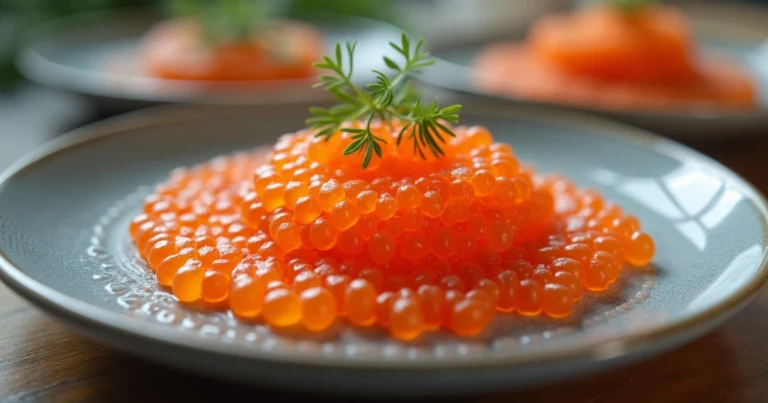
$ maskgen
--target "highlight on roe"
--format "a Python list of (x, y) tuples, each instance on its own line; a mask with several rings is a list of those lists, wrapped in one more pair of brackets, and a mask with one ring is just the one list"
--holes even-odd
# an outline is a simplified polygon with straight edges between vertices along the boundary
[(436, 102), (424, 103), (404, 77), (431, 63), (420, 42), (413, 43), (404, 35), (399, 44), (391, 44), (404, 60), (384, 59), (394, 75), (377, 72), (378, 80), (365, 90), (348, 81), (355, 45), (338, 46), (333, 59), (327, 57), (317, 66), (334, 74), (321, 77), (321, 84), (342, 102), (332, 109), (313, 109), (308, 129), (281, 136), (273, 147), (219, 157), (195, 167), (178, 169), (146, 199), (142, 211), (130, 224), (129, 232), (140, 254), (156, 274), (160, 285), (169, 288), (182, 303), (202, 302), (218, 309), (229, 309), (242, 321), (263, 321), (276, 328), (300, 326), (309, 331), (328, 331), (337, 322), (359, 327), (382, 326), (396, 339), (406, 341), (442, 329), (466, 338), (481, 334), (497, 314), (544, 315), (557, 319), (569, 316), (584, 294), (606, 290), (616, 280), (625, 263), (636, 266), (648, 265), (654, 254), (653, 239), (641, 230), (639, 221), (592, 190), (580, 189), (557, 175), (540, 175), (520, 161), (510, 145), (495, 142), (487, 128), (457, 126), (459, 106), (439, 107)]

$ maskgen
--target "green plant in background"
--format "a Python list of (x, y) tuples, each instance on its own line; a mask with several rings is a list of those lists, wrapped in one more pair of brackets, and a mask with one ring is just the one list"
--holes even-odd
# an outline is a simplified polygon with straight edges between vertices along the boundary
[(291, 4), (290, 11), (296, 15), (321, 11), (331, 12), (355, 16), (371, 18), (393, 23), (401, 22), (397, 19), (396, 6), (399, 1), (388, 0), (285, 0)]
[(115, 7), (138, 6), (155, 3), (149, 0), (0, 0), (0, 90), (9, 88), (18, 82), (20, 77), (14, 67), (14, 59), (21, 40), (28, 30), (48, 21), (77, 13), (101, 10)]
[(639, 10), (647, 6), (657, 2), (657, 0), (593, 0), (593, 3), (599, 3), (612, 5), (618, 8), (626, 13), (631, 13)]
[(205, 0), (168, 0), (164, 2), (166, 12), (171, 16), (191, 18), (197, 21), (204, 29), (206, 39), (215, 42), (237, 41), (248, 37), (256, 30), (262, 27), (264, 21), (275, 15), (298, 18), (311, 17), (316, 13), (323, 12), (373, 18), (391, 22), (393, 15), (390, 1), (374, 0), (219, 0), (215, 1)]
[(22, 38), (29, 30), (51, 20), (78, 13), (122, 7), (156, 6), (173, 15), (185, 15), (198, 19), (205, 26), (210, 39), (216, 41), (236, 40), (246, 35), (259, 25), (259, 21), (277, 13), (289, 16), (300, 17), (323, 11), (378, 19), (393, 22), (392, 1), (384, 0), (165, 0), (0, 0), (0, 90), (11, 87), (18, 82), (20, 77), (14, 67), (14, 60)]
[(281, 3), (273, 1), (227, 0), (212, 1), (194, 0), (171, 0), (164, 2), (165, 10), (170, 16), (188, 18), (197, 21), (203, 28), (204, 40), (212, 43), (233, 42), (243, 40), (251, 36), (253, 32), (261, 27), (263, 22), (276, 12)]
[(18, 41), (19, 23), (11, 15), (0, 10), (0, 91), (6, 88), (10, 83), (14, 82), (19, 78), (18, 74), (14, 68), (13, 61)]

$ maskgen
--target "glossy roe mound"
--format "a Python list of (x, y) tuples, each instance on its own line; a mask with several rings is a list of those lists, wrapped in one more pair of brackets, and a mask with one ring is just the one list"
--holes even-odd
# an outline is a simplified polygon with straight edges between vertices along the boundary
[(146, 199), (142, 213), (133, 220), (129, 229), (140, 254), (157, 274), (158, 282), (183, 302), (199, 302), (217, 309), (229, 309), (243, 320), (263, 320), (275, 327), (302, 326), (309, 331), (324, 331), (342, 318), (352, 326), (385, 326), (394, 338), (410, 341), (425, 332), (445, 329), (465, 338), (481, 333), (497, 312), (556, 318), (568, 317), (583, 294), (605, 290), (616, 279), (625, 263), (636, 266), (648, 265), (655, 251), (652, 239), (640, 229), (639, 221), (591, 190), (579, 189), (560, 177), (535, 175), (531, 169), (521, 165), (509, 144), (495, 143), (490, 133), (482, 127), (455, 127), (456, 136), (443, 147), (446, 155), (438, 159), (414, 157), (411, 142), (395, 145), (398, 123), (389, 126), (374, 122), (375, 134), (389, 142), (366, 170), (361, 170), (359, 156), (342, 156), (342, 150), (351, 142), (346, 133), (337, 133), (327, 143), (306, 130), (281, 137), (273, 149), (222, 157), (189, 169), (178, 169)]

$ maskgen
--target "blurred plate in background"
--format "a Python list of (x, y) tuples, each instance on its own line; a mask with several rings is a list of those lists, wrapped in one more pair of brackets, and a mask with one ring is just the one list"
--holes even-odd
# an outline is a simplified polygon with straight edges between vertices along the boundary
[[(768, 9), (740, 5), (719, 3), (715, 4), (686, 4), (679, 6), (687, 15), (695, 32), (698, 43), (704, 50), (732, 56), (746, 64), (758, 79), (761, 92), (762, 107), (756, 111), (738, 112), (722, 111), (711, 109), (694, 109), (687, 111), (637, 111), (599, 108), (551, 103), (545, 104), (595, 113), (667, 135), (688, 139), (705, 138), (709, 139), (758, 134), (768, 126), (768, 52), (761, 47), (768, 36)], [(511, 25), (504, 31), (497, 25), (464, 27), (465, 32), (461, 32), (461, 26), (455, 27), (451, 36), (437, 35), (432, 32), (426, 32), (432, 52), (439, 61), (428, 74), (418, 78), (428, 84), (469, 95), (508, 101), (502, 105), (539, 104), (543, 102), (490, 94), (473, 87), (469, 80), (471, 71), (470, 64), (475, 55), (484, 45), (501, 40), (523, 40), (524, 32), (516, 25)]]
[(449, 42), (473, 40), (481, 40), (489, 36), (514, 32), (522, 32), (535, 20), (551, 12), (566, 9), (573, 4), (573, 0), (414, 0), (402, 2), (407, 4), (408, 23), (422, 32), (428, 33), (430, 37)]
[[(172, 80), (151, 77), (141, 68), (138, 57), (140, 42), (144, 34), (163, 17), (153, 11), (128, 9), (85, 14), (66, 18), (47, 25), (34, 34), (20, 54), (18, 62), (20, 71), (29, 79), (45, 85), (94, 97), (99, 103), (122, 109), (131, 109), (161, 103), (203, 103), (253, 105), (303, 103), (323, 101), (327, 96), (327, 92), (310, 89), (316, 78), (293, 80), (230, 83)], [(381, 56), (389, 41), (398, 40), (401, 30), (383, 22), (363, 18), (329, 14), (322, 14), (308, 21), (318, 27), (324, 35), (328, 52), (338, 41), (353, 40), (358, 42), (355, 81), (362, 83), (371, 82), (373, 75), (369, 70), (384, 67)]]

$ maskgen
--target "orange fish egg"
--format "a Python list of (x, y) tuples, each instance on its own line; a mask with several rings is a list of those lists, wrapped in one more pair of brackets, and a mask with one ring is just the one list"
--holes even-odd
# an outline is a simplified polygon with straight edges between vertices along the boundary
[(278, 327), (285, 327), (294, 325), (300, 322), (302, 317), (301, 302), (298, 296), (293, 291), (279, 287), (274, 287), (265, 296), (263, 308), (263, 314), (264, 318), (270, 325)]
[(318, 286), (317, 287), (309, 288), (303, 291), (300, 296), (302, 315), (302, 323), (307, 330), (314, 331), (320, 331), (325, 329), (332, 325), (337, 316), (337, 303), (335, 297), (328, 289)]
[(346, 315), (350, 322), (358, 326), (369, 326), (374, 322), (376, 315), (375, 311), (376, 307), (376, 291), (371, 283), (363, 279), (355, 279), (348, 285), (344, 295), (344, 302), (346, 309)]

